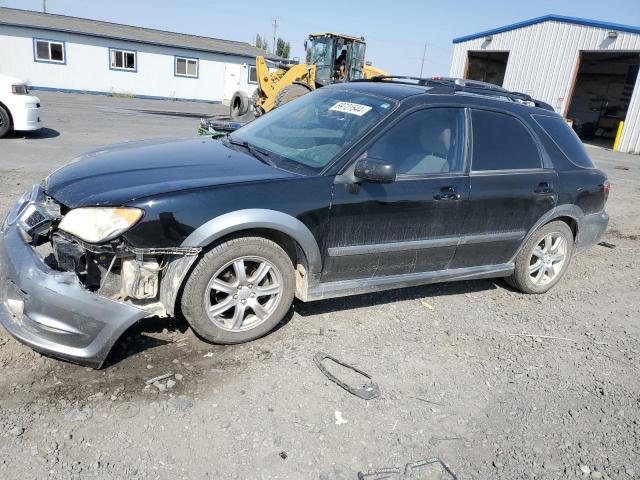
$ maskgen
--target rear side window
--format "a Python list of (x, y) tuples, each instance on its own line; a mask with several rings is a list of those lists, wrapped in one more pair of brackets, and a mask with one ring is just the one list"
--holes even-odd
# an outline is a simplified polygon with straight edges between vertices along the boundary
[(545, 131), (569, 160), (576, 165), (585, 168), (594, 168), (594, 166), (577, 134), (568, 126), (563, 118), (539, 115), (532, 115), (535, 120)]
[(541, 168), (541, 161), (538, 148), (531, 135), (525, 127), (519, 120), (512, 116), (494, 112), (479, 110), (472, 110), (473, 142), (473, 148), (472, 171), (480, 171)]

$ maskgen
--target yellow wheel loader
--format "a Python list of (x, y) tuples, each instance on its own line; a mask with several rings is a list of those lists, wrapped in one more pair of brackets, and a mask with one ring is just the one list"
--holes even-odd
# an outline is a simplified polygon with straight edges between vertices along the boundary
[(363, 37), (355, 37), (333, 33), (316, 33), (309, 36), (309, 42), (305, 41), (305, 49), (308, 53), (309, 63), (290, 65), (279, 64), (275, 70), (270, 70), (265, 57), (257, 56), (256, 61), (257, 90), (250, 100), (244, 92), (236, 92), (231, 99), (230, 109), (231, 117), (240, 117), (250, 112), (258, 116), (320, 87), (338, 82), (342, 82), (388, 74), (384, 71), (365, 63), (366, 44)]

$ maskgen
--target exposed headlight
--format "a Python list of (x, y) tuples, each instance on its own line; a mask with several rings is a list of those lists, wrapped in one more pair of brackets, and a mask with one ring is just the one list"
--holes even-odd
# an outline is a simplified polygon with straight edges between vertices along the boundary
[(142, 217), (143, 211), (139, 209), (126, 207), (118, 208), (96, 207), (85, 207), (72, 210), (64, 216), (59, 225), (59, 229), (76, 236), (85, 241), (91, 243), (96, 243), (106, 241), (116, 237), (130, 228)]
[(14, 94), (22, 95), (26, 95), (29, 93), (29, 89), (27, 85), (22, 85), (18, 84), (16, 85), (12, 85), (11, 87), (13, 95)]

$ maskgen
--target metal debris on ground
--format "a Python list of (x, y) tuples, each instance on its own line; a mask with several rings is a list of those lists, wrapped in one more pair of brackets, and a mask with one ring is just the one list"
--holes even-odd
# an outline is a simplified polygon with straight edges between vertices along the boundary
[(616, 245), (605, 241), (602, 241), (598, 243), (598, 245), (607, 248), (612, 249), (616, 248)]
[(419, 397), (410, 397), (419, 401), (435, 405), (445, 407), (447, 406), (447, 404), (439, 402), (434, 401), (427, 399)]
[(357, 368), (339, 360), (332, 356), (324, 353), (319, 352), (315, 354), (313, 359), (317, 366), (325, 376), (348, 392), (356, 396), (365, 400), (369, 400), (380, 396), (381, 392), (377, 384), (371, 381), (367, 382), (363, 386), (358, 388), (351, 386), (337, 378), (329, 371), (323, 363), (326, 360), (330, 360), (337, 364), (354, 371), (369, 380), (373, 377)]
[[(376, 480), (395, 478), (399, 480), (408, 480), (412, 478), (412, 474), (415, 469), (421, 468), (430, 465), (437, 464), (454, 480), (458, 480), (458, 478), (451, 468), (443, 461), (439, 458), (431, 458), (411, 463), (406, 464), (403, 473), (400, 467), (390, 467), (373, 469), (362, 472), (358, 472), (357, 476), (358, 480), (363, 480), (367, 477), (376, 477)], [(389, 474), (399, 475), (397, 477), (390, 477)], [(380, 475), (388, 475), (383, 477)]]
[(171, 373), (166, 373), (161, 375), (160, 375), (147, 380), (145, 382), (146, 385), (151, 385), (155, 383), (165, 379), (173, 376), (175, 374)]
[(629, 168), (631, 167), (618, 165), (613, 168), (619, 170), (623, 170), (627, 171), (631, 169)]

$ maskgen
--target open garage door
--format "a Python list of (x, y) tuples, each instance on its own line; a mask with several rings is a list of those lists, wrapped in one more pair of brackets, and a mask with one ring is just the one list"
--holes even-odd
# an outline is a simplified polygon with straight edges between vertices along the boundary
[(640, 60), (640, 52), (621, 52), (581, 52), (579, 67), (567, 116), (568, 119), (573, 121), (573, 129), (588, 143), (592, 143), (609, 148), (613, 146), (614, 141), (620, 122), (625, 120), (633, 91), (638, 75)]
[(504, 86), (503, 85), (509, 54), (508, 50), (499, 52), (495, 51), (469, 51), (468, 55), (466, 72), (464, 78), (472, 80), (487, 82), (500, 86)]

